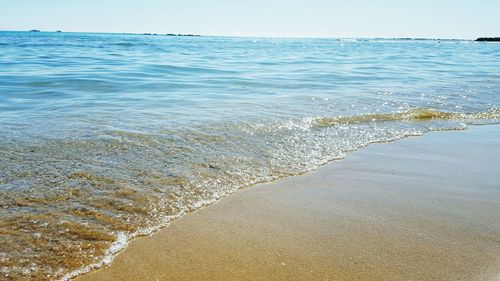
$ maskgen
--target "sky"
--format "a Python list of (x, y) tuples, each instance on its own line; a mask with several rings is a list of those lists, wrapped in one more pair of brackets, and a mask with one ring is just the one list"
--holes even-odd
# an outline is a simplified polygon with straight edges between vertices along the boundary
[(168, 33), (190, 33), (204, 35), (270, 37), (399, 37), (452, 38), (472, 39), (482, 36), (500, 36), (500, 0), (340, 0), (135, 0), (0, 0), (0, 30), (23, 30), (38, 29), (46, 31), (53, 30), (93, 32)]

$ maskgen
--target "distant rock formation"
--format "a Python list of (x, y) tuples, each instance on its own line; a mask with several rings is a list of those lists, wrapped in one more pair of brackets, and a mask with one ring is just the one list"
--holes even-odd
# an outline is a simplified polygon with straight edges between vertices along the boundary
[(30, 32), (40, 32), (40, 30), (34, 29), (32, 30), (28, 31)]
[[(193, 34), (179, 34), (167, 33), (169, 34), (164, 34), (166, 36), (176, 36), (183, 37), (181, 36), (194, 37), (201, 37), (201, 35)], [(159, 34), (153, 33), (155, 34), (149, 33), (144, 33), (141, 35), (159, 35)], [(160, 36), (161, 35), (163, 34), (160, 34)]]
[(171, 36), (186, 37), (200, 37), (203, 35), (193, 34), (181, 34), (167, 33), (169, 34), (165, 34), (165, 36)]
[(481, 37), (479, 38), (478, 38), (474, 41), (487, 42), (500, 42), (500, 37)]

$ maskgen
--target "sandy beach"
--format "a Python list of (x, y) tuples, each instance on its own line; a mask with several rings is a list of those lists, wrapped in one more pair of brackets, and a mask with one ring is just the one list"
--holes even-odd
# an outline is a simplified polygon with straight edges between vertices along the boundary
[(77, 278), (78, 281), (95, 280), (498, 280), (500, 271), (500, 189), (498, 184), (500, 167), (500, 125), (476, 126), (464, 131), (430, 133), (420, 137), (409, 138), (391, 144), (375, 144), (350, 154), (343, 160), (334, 162), (313, 173), (285, 179), (243, 190), (211, 206), (187, 215), (154, 235), (137, 239), (115, 258), (111, 266)]

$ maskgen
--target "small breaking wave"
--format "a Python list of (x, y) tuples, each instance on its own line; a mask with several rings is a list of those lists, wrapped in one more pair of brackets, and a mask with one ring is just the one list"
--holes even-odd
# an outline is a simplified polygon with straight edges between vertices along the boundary
[(323, 117), (315, 119), (314, 122), (317, 126), (326, 126), (343, 125), (376, 122), (391, 122), (395, 121), (414, 122), (434, 120), (454, 120), (475, 121), (496, 119), (500, 118), (500, 108), (495, 107), (487, 111), (474, 113), (464, 113), (440, 111), (432, 109), (416, 108), (407, 110), (403, 112), (393, 113), (381, 113), (360, 115), (336, 117), (335, 118)]

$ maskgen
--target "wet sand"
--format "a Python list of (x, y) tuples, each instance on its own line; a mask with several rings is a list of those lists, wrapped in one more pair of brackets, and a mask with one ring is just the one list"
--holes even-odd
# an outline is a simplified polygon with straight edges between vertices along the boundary
[(136, 239), (115, 258), (111, 266), (77, 278), (78, 281), (96, 280), (365, 280), (500, 280), (500, 125), (470, 127), (468, 131), (429, 133), (422, 137), (411, 138), (388, 144), (376, 144), (347, 155), (346, 159), (334, 162), (312, 173), (250, 188), (232, 195), (211, 206), (187, 215), (152, 236)]

